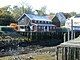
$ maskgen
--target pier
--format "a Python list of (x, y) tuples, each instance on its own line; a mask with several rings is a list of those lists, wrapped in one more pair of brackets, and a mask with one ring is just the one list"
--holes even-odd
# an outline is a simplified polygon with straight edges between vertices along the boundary
[[(18, 31), (19, 35), (20, 33), (21, 35), (33, 40), (43, 40), (50, 39), (48, 40), (54, 39), (58, 39), (63, 40), (64, 38), (64, 33), (66, 36), (66, 40), (67, 42), (69, 38), (70, 41), (71, 37), (71, 31), (66, 30), (68, 29), (64, 29), (58, 28), (60, 29), (54, 29), (53, 31), (47, 32), (48, 31), (43, 32), (37, 31), (38, 32), (29, 31), (21, 32), (23, 31)], [(76, 38), (80, 35), (80, 31), (73, 31), (74, 34), (72, 35)]]

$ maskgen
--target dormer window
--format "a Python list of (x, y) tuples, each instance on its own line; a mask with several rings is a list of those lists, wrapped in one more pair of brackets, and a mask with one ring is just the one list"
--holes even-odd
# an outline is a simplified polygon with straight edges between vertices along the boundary
[(37, 22), (40, 23), (40, 21)]
[(46, 21), (46, 24), (48, 24), (48, 21)]
[(35, 23), (35, 20), (32, 20), (32, 23)]
[(42, 21), (39, 22), (42, 23)]
[(43, 24), (45, 24), (45, 21), (43, 21)]
[(35, 22), (38, 23), (38, 21)]

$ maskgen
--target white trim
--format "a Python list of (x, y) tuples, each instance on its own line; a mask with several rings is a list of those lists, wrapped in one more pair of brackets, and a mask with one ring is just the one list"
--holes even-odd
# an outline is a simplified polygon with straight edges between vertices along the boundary
[(18, 22), (21, 18), (21, 17), (25, 15), (25, 13), (21, 16), (20, 17), (18, 20)]
[(34, 20), (31, 18), (26, 14), (25, 14), (30, 20)]
[[(18, 19), (18, 21), (21, 19), (22, 16), (26, 15), (30, 20), (38, 20), (38, 21), (52, 21), (50, 19), (45, 19), (45, 18), (43, 18), (43, 17), (45, 17), (45, 16), (42, 16), (42, 19), (35, 18), (35, 19), (30, 17), (28, 14), (25, 13)], [(32, 15), (36, 17), (39, 17), (40, 16)], [(40, 17), (41, 17), (41, 16)]]

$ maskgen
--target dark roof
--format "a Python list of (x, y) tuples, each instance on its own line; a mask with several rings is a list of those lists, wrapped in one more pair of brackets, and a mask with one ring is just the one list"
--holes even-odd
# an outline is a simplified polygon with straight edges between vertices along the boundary
[(51, 21), (48, 16), (40, 16), (32, 14), (28, 14), (24, 13), (18, 20), (20, 20), (23, 16), (27, 16), (30, 20), (35, 20), (46, 21)]
[(56, 17), (57, 16), (59, 21), (62, 23), (64, 23), (66, 20), (66, 18), (62, 12), (58, 12), (60, 13), (56, 13)]

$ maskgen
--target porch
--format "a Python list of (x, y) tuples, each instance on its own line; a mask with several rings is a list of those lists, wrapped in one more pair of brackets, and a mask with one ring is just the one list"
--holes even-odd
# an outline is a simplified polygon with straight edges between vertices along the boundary
[(55, 28), (56, 30), (56, 26), (52, 24), (31, 24), (30, 26), (26, 25), (28, 26), (24, 25), (20, 25), (18, 29), (20, 31), (27, 31), (40, 32), (49, 32), (54, 30)]

